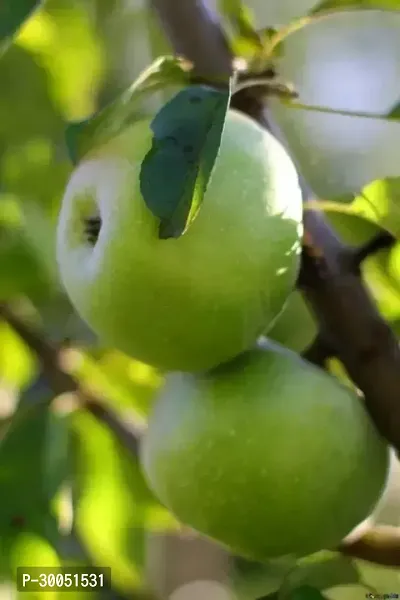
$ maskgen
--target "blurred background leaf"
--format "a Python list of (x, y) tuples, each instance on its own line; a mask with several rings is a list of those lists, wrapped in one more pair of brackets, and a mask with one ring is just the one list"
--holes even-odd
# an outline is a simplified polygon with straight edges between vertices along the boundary
[(41, 3), (41, 0), (3, 0), (0, 6), (0, 55), (6, 48), (11, 38), (24, 22)]
[(400, 238), (400, 178), (395, 177), (371, 182), (361, 190), (358, 194), (350, 195), (346, 195), (337, 200), (329, 201), (322, 201), (317, 203), (319, 207), (334, 212), (358, 215), (370, 221), (375, 223), (392, 234), (396, 238)]
[(75, 524), (76, 533), (86, 546), (94, 564), (100, 566), (105, 564), (111, 567), (114, 582), (117, 587), (128, 592), (143, 586), (142, 573), (144, 568), (146, 531), (176, 527), (175, 521), (168, 512), (159, 505), (145, 483), (138, 464), (105, 427), (94, 420), (93, 416), (79, 411), (74, 417), (71, 427), (74, 463), (72, 480), (75, 500), (76, 519)]

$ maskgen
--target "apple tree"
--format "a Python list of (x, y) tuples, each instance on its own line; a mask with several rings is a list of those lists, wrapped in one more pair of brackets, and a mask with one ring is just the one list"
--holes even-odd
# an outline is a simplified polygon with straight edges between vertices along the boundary
[[(400, 595), (400, 343), (400, 95), (400, 0), (275, 0), (4, 0), (0, 4), (0, 552), (0, 578), (5, 595), (57, 598), (69, 586), (71, 596), (143, 600), (352, 600), (357, 597), (388, 598)], [(22, 589), (22, 573), (33, 568), (58, 575), (58, 583)], [(100, 573), (102, 584), (91, 590), (86, 574)], [(85, 575), (68, 584), (70, 573)]]

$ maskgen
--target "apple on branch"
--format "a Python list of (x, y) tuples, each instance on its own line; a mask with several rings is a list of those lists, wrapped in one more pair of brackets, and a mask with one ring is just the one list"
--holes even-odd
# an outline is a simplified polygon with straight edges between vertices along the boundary
[(152, 145), (152, 131), (148, 120), (136, 122), (110, 141), (88, 153), (74, 171), (65, 192), (58, 225), (57, 255), (62, 278), (69, 296), (78, 311), (103, 341), (142, 361), (167, 370), (199, 371), (213, 367), (247, 349), (278, 315), (294, 285), (299, 268), (302, 228), (302, 199), (295, 167), (282, 145), (251, 119), (235, 111), (229, 111), (213, 173), (197, 216), (184, 234), (177, 238), (160, 239), (158, 233), (159, 221), (146, 205), (140, 191), (139, 179), (141, 164)]

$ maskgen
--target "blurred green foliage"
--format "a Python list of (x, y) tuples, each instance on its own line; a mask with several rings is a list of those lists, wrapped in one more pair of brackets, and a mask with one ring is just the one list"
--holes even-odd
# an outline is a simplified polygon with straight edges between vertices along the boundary
[[(160, 54), (171, 50), (145, 0), (49, 0), (23, 24), (23, 13), (37, 2), (4, 2), (0, 4), (0, 301), (13, 303), (28, 321), (33, 319), (50, 338), (59, 342), (67, 338), (69, 347), (62, 355), (64, 369), (80, 381), (82, 388), (97, 395), (123, 419), (143, 425), (163, 377), (162, 373), (92, 339), (74, 312), (60, 285), (54, 255), (55, 225), (64, 188), (72, 169), (64, 137), (66, 121), (86, 120), (121, 91)], [(177, 530), (178, 524), (150, 493), (135, 461), (110, 430), (65, 395), (56, 399), (36, 357), (12, 327), (0, 320), (0, 584), (0, 597), (10, 597), (16, 565), (74, 564), (112, 566), (115, 591), (127, 597), (146, 586), (146, 535)], [(316, 114), (278, 105), (273, 107), (294, 155), (323, 199), (321, 206), (339, 234), (350, 244), (359, 244), (373, 236), (380, 224), (399, 236), (400, 175), (399, 122), (383, 123), (370, 135), (349, 125), (348, 117)], [(369, 108), (364, 85), (350, 87), (351, 108), (384, 113), (398, 102), (397, 70), (390, 61), (400, 62), (400, 18), (358, 16), (356, 29), (364, 23), (379, 59), (373, 64), (370, 46), (351, 45), (352, 11), (338, 30), (336, 17), (304, 28), (284, 39), (280, 64), (284, 77), (294, 82), (305, 103), (321, 103), (306, 88), (330, 77), (339, 92), (346, 88), (346, 80), (335, 80), (333, 55), (324, 63), (323, 56), (333, 32), (336, 50), (349, 56), (349, 64), (367, 55), (369, 76), (389, 92)], [(305, 598), (305, 585), (320, 587), (331, 600), (349, 600), (372, 588), (383, 594), (397, 591), (400, 585), (399, 572), (356, 561), (321, 556), (293, 571), (289, 564), (235, 566), (233, 581), (239, 600), (254, 600), (256, 595), (274, 594), (289, 573)], [(218, 3), (233, 48), (256, 64), (279, 24), (309, 10), (342, 7), (400, 7), (398, 0), (376, 2), (291, 0), (271, 2), (225, 0)], [(384, 317), (400, 336), (400, 241), (393, 249), (369, 258), (363, 267), (364, 278)], [(310, 343), (315, 333), (311, 315), (298, 296), (277, 322), (274, 335), (299, 352)], [(4, 9), (19, 8), (11, 20), (4, 20)], [(339, 97), (331, 108), (347, 108)], [(71, 600), (89, 595), (69, 593)], [(335, 373), (344, 378), (338, 364)], [(8, 38), (17, 31), (13, 44)]]
[(6, 0), (0, 4), (0, 53), (4, 52), (16, 31), (17, 31), (23, 22), (39, 7), (41, 0), (16, 0), (12, 2)]

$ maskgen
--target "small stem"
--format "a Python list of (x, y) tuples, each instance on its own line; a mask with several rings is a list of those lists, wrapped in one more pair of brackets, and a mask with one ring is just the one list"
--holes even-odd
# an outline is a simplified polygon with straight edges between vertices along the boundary
[(370, 240), (358, 248), (354, 250), (353, 259), (353, 265), (357, 268), (359, 268), (362, 262), (369, 257), (374, 254), (384, 249), (389, 249), (393, 247), (397, 241), (393, 235), (385, 231), (380, 232)]

